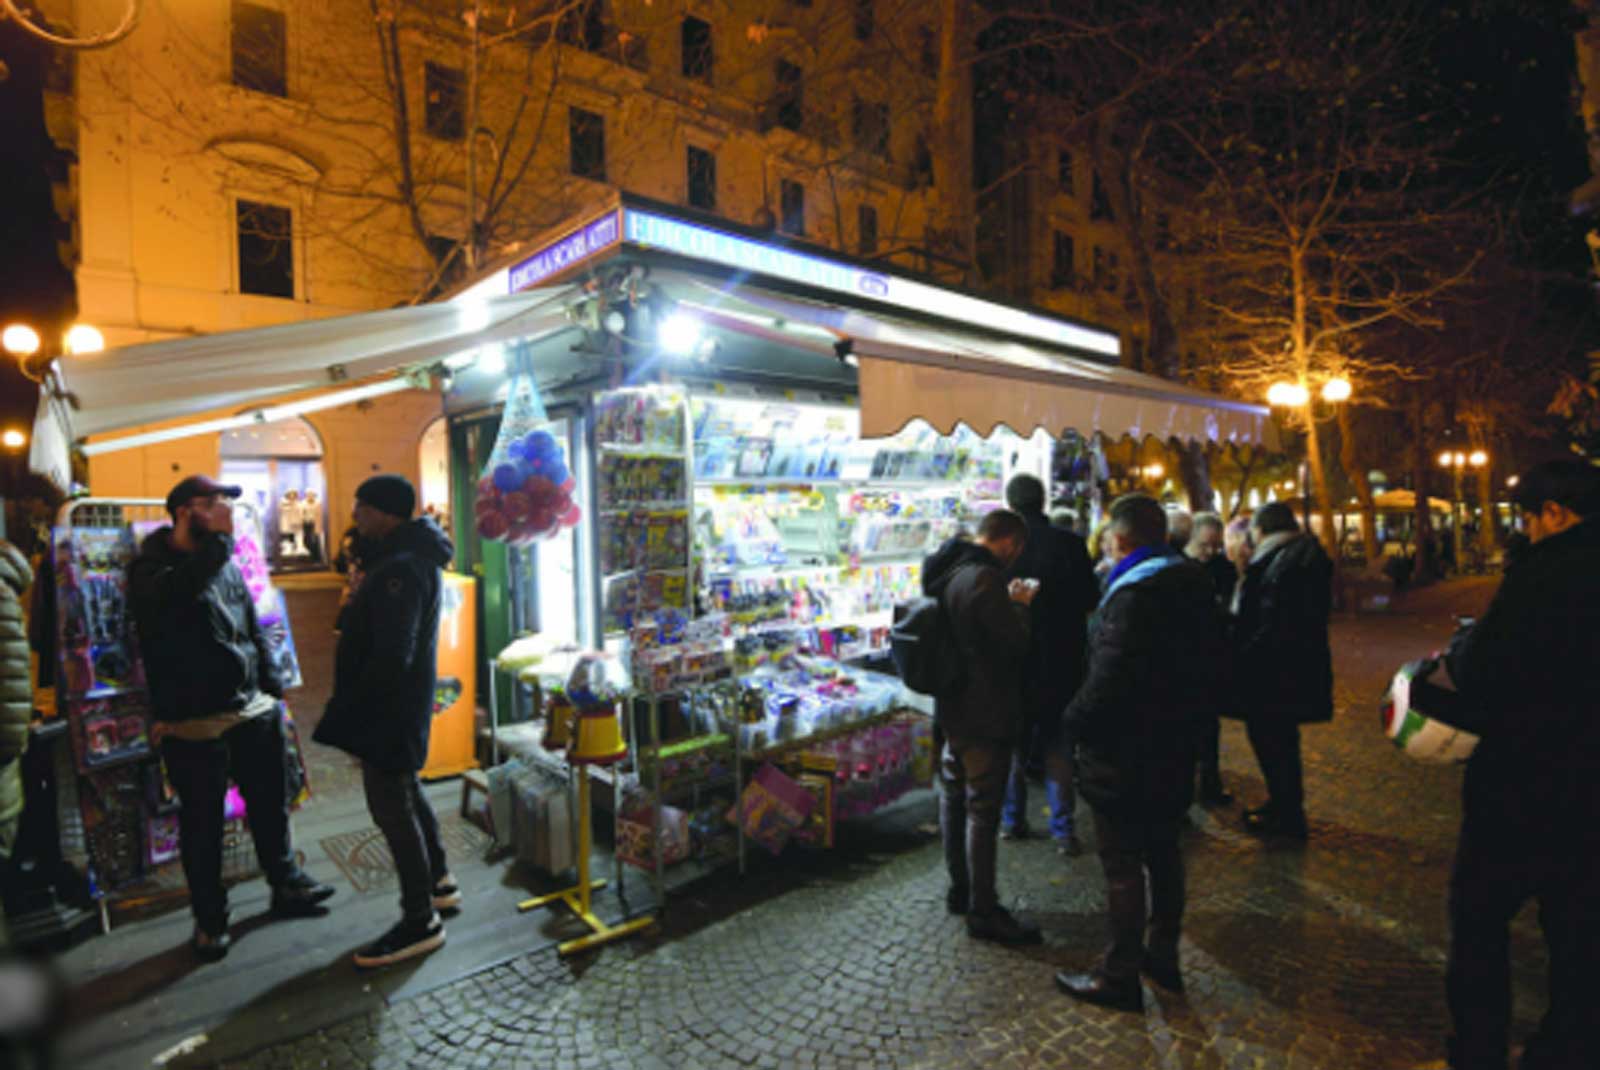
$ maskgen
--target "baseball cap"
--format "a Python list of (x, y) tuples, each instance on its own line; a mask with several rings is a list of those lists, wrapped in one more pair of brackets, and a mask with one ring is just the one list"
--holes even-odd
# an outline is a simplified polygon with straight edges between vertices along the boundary
[(169, 514), (175, 516), (178, 508), (195, 498), (215, 495), (235, 500), (242, 495), (241, 486), (223, 484), (206, 475), (190, 475), (174, 486), (166, 498), (166, 506)]

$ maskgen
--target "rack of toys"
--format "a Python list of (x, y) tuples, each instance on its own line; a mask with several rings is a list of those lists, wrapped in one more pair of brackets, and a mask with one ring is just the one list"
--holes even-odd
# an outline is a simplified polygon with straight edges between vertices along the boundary
[[(78, 809), (87, 850), (91, 890), (101, 900), (102, 922), (108, 925), (111, 898), (122, 904), (151, 901), (183, 890), (183, 882), (167, 869), (178, 857), (177, 801), (152, 742), (149, 701), (129, 599), (127, 571), (142, 539), (166, 524), (164, 502), (140, 500), (80, 499), (64, 505), (52, 534), (51, 559), (57, 609), (58, 706), (65, 714), (76, 766)], [(235, 556), (287, 685), (299, 686), (301, 676), (282, 595), (269, 582), (258, 517), (247, 503), (238, 503), (235, 516)], [(235, 788), (227, 796), (224, 879), (243, 879), (253, 874), (255, 864), (244, 822), (244, 803)], [(308, 792), (298, 740), (285, 708), (297, 805)]]

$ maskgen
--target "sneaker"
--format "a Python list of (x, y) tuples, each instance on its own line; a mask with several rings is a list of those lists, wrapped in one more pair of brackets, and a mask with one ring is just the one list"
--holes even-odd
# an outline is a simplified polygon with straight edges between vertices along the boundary
[(1042, 942), (1042, 935), (1038, 927), (1030, 923), (1019, 920), (1003, 907), (996, 907), (985, 915), (968, 914), (967, 923), (968, 935), (974, 938), (1012, 945), (1035, 945)]
[(354, 964), (361, 968), (378, 968), (432, 952), (444, 944), (446, 935), (442, 921), (436, 912), (424, 924), (402, 920), (375, 942), (354, 953)]
[(273, 889), (271, 903), (272, 913), (278, 917), (291, 918), (320, 917), (328, 914), (328, 909), (321, 904), (336, 893), (334, 886), (318, 882), (301, 871)]
[(231, 945), (231, 938), (225, 926), (219, 933), (212, 933), (197, 925), (190, 942), (190, 946), (197, 958), (204, 962), (213, 963), (222, 960), (229, 952)]
[(1020, 822), (1010, 826), (1003, 826), (1000, 831), (1000, 838), (1007, 841), (1028, 839), (1030, 835), (1030, 830), (1028, 824)]
[(463, 904), (464, 898), (455, 879), (451, 874), (447, 873), (435, 883), (432, 893), (432, 903), (435, 910), (440, 911), (458, 911)]
[(1067, 835), (1057, 840), (1056, 845), (1057, 852), (1064, 857), (1073, 858), (1079, 857), (1084, 854), (1084, 846), (1075, 833), (1068, 833)]

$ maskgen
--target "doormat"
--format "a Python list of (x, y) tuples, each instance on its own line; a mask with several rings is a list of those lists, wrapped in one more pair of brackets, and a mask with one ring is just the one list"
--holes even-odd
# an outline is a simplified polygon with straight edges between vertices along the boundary
[[(358, 893), (398, 884), (398, 880), (391, 852), (381, 832), (375, 828), (368, 828), (320, 840), (325, 853), (345, 875)], [(439, 816), (441, 843), (450, 857), (481, 857), (493, 842), (491, 836), (454, 813)]]

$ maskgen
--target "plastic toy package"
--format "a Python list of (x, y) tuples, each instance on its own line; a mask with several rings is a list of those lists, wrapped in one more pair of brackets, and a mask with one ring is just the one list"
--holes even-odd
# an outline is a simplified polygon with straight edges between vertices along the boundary
[(128, 597), (126, 571), (135, 551), (132, 534), (126, 528), (68, 528), (56, 530), (53, 544), (57, 590), (57, 625), (64, 697), (98, 697), (143, 689), (143, 680)]

